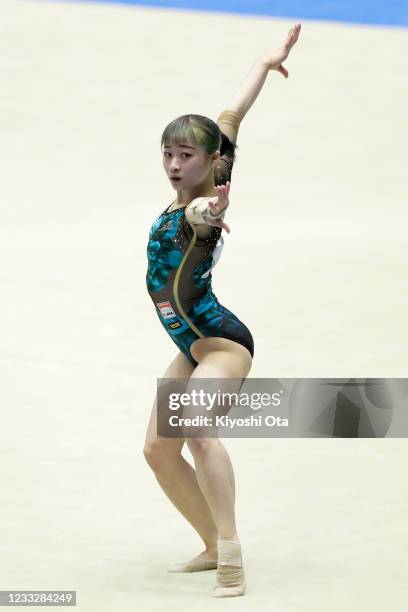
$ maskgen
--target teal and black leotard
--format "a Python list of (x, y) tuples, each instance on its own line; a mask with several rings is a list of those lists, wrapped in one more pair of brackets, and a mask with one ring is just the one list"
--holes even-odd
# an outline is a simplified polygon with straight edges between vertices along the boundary
[(222, 228), (212, 226), (209, 238), (199, 238), (185, 217), (185, 207), (169, 211), (170, 205), (156, 218), (150, 230), (147, 248), (148, 267), (146, 277), (147, 288), (161, 323), (171, 338), (192, 364), (196, 366), (197, 362), (190, 353), (190, 346), (197, 338), (213, 336), (227, 338), (245, 346), (253, 357), (254, 351), (254, 342), (250, 331), (232, 312), (219, 303), (212, 290), (212, 269), (220, 256), (223, 246)]

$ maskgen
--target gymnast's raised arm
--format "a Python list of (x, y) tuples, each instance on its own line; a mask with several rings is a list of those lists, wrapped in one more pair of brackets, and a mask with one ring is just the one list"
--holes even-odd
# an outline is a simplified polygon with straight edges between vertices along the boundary
[(197, 198), (186, 208), (186, 217), (192, 224), (211, 225), (222, 227), (229, 233), (230, 229), (223, 219), (229, 203), (229, 193), (232, 169), (235, 158), (235, 149), (238, 131), (242, 120), (255, 101), (263, 85), (270, 70), (275, 70), (279, 72), (286, 78), (290, 75), (282, 63), (288, 56), (291, 49), (297, 41), (302, 24), (296, 24), (288, 33), (285, 43), (278, 50), (258, 57), (237, 92), (228, 108), (219, 115), (217, 122), (222, 134), (222, 139), (220, 155), (214, 173), (214, 181), (218, 194), (215, 198)]
[[(231, 143), (235, 144), (237, 139), (238, 130), (241, 122), (255, 101), (266, 79), (267, 74), (271, 70), (275, 70), (279, 72), (286, 78), (290, 75), (287, 70), (281, 63), (286, 60), (292, 48), (298, 39), (301, 27), (299, 23), (290, 29), (285, 42), (282, 47), (273, 52), (262, 55), (257, 58), (246, 77), (241, 84), (228, 109), (223, 111), (217, 119), (217, 123), (221, 131), (227, 136)], [(230, 180), (229, 176), (226, 180)]]

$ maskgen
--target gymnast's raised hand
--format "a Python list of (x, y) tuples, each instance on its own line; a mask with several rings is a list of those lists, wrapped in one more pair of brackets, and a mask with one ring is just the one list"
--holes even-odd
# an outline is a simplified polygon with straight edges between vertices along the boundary
[(279, 72), (286, 78), (288, 78), (289, 74), (286, 68), (281, 63), (286, 60), (293, 46), (294, 46), (298, 39), (301, 28), (301, 24), (299, 23), (292, 28), (290, 30), (287, 36), (287, 38), (283, 46), (276, 51), (270, 54), (266, 54), (263, 57), (264, 62), (266, 63), (270, 70), (275, 70)]
[(196, 197), (186, 208), (186, 216), (189, 222), (193, 224), (206, 224), (225, 229), (230, 234), (230, 228), (223, 220), (224, 215), (229, 203), (229, 197), (230, 183), (228, 180), (225, 185), (219, 185), (215, 186), (218, 194), (217, 196)]
[[(210, 198), (208, 203), (212, 217), (208, 216), (206, 221), (209, 225), (213, 225), (225, 229), (230, 234), (230, 229), (228, 225), (223, 221), (223, 215), (225, 211), (229, 205), (229, 199), (230, 183), (228, 180), (225, 185), (221, 185), (215, 186), (218, 192), (218, 196)], [(219, 217), (222, 215), (221, 220)]]

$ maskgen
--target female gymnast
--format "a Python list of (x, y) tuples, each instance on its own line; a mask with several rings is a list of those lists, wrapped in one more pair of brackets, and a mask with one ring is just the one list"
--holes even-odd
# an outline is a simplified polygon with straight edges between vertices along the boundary
[[(246, 379), (251, 367), (254, 348), (251, 332), (232, 312), (219, 303), (213, 292), (211, 271), (219, 257), (223, 243), (222, 230), (231, 231), (223, 219), (229, 203), (230, 182), (239, 125), (258, 95), (270, 70), (277, 70), (287, 79), (289, 73), (282, 64), (300, 35), (301, 24), (296, 24), (289, 32), (284, 45), (275, 52), (260, 56), (255, 62), (229, 107), (220, 114), (216, 123), (204, 116), (191, 114), (178, 117), (165, 128), (161, 140), (164, 170), (177, 194), (176, 198), (157, 218), (151, 227), (147, 249), (148, 267), (146, 278), (148, 291), (162, 325), (180, 350), (161, 378), (189, 379), (202, 378)], [(210, 437), (165, 437), (157, 434), (157, 398), (156, 394), (146, 436), (144, 455), (166, 495), (197, 532), (206, 549), (192, 560), (172, 566), (168, 571), (187, 572), (217, 569), (214, 597), (243, 595), (246, 589), (241, 550), (235, 519), (235, 485), (233, 468), (227, 451), (219, 439)], [(185, 441), (194, 459), (195, 469), (180, 454)]]

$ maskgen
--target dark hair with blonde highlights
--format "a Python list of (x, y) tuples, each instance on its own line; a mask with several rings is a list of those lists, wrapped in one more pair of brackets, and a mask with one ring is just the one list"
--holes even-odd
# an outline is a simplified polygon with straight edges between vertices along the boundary
[(220, 156), (227, 155), (231, 158), (232, 164), (235, 160), (235, 149), (238, 147), (223, 133), (215, 122), (209, 118), (205, 116), (194, 114), (187, 114), (177, 118), (167, 125), (161, 137), (161, 146), (173, 145), (187, 143), (202, 147), (209, 155), (220, 149)]

